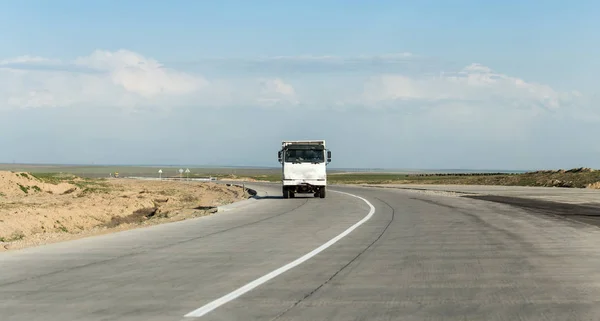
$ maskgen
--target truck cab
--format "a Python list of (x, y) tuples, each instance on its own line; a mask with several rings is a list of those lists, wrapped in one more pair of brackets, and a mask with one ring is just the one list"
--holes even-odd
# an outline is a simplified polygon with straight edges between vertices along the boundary
[(305, 141), (283, 141), (281, 150), (278, 153), (278, 159), (282, 166), (282, 192), (284, 198), (293, 198), (297, 194), (314, 194), (315, 197), (325, 198), (327, 181), (326, 167), (331, 161), (331, 151), (327, 150), (324, 140), (307, 140)]

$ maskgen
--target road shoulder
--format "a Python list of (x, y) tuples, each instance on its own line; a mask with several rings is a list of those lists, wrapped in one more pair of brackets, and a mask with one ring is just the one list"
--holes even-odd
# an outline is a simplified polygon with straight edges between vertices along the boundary
[(390, 185), (360, 185), (364, 187), (375, 188), (395, 189), (433, 195), (460, 197), (505, 204), (523, 209), (529, 212), (548, 215), (595, 226), (600, 228), (600, 190), (592, 189), (559, 188), (512, 186), (461, 185), (404, 185), (400, 184)]

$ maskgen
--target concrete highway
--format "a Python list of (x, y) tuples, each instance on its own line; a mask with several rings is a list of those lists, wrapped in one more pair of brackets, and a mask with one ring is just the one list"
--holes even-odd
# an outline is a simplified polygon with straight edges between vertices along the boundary
[(256, 184), (249, 186), (259, 191), (259, 198), (227, 211), (206, 217), (0, 254), (0, 321), (130, 320), (159, 321), (206, 320), (583, 320), (600, 320), (600, 229), (593, 225), (543, 214), (527, 208), (453, 195), (419, 193), (407, 190), (333, 186), (325, 199), (304, 197), (282, 200), (279, 184)]

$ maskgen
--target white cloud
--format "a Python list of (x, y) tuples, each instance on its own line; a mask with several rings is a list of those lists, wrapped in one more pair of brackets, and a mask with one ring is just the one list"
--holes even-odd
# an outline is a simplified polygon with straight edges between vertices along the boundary
[[(67, 106), (77, 105), (81, 107), (94, 106), (133, 106), (144, 103), (159, 96), (181, 95), (193, 92), (208, 84), (203, 78), (164, 68), (155, 61), (129, 51), (122, 50), (113, 53), (102, 51), (98, 51), (87, 57), (78, 58), (72, 63), (61, 63), (57, 61), (38, 57), (21, 57), (4, 61), (4, 66), (0, 66), (0, 83), (4, 84), (0, 90), (0, 105), (4, 99), (6, 106), (0, 106), (21, 108), (26, 107)], [(55, 66), (60, 64), (63, 69), (34, 68), (31, 64), (50, 63)], [(28, 69), (24, 65), (30, 65)]]
[(147, 98), (159, 95), (180, 95), (194, 92), (203, 87), (208, 85), (208, 81), (201, 77), (189, 75), (185, 73), (165, 68), (155, 60), (147, 58), (130, 51), (121, 50), (116, 52), (98, 51), (87, 57), (82, 57), (75, 60), (75, 65), (91, 68), (106, 73), (114, 84), (123, 88), (128, 92), (135, 93)]
[(295, 89), (289, 84), (278, 78), (273, 79), (259, 79), (260, 89), (260, 94), (257, 100), (260, 105), (272, 106), (285, 104), (290, 105), (295, 105), (299, 103), (299, 102), (296, 96)]
[(258, 60), (267, 61), (294, 61), (317, 62), (329, 62), (346, 63), (354, 61), (369, 61), (376, 60), (393, 62), (406, 60), (408, 58), (417, 57), (413, 54), (408, 52), (403, 52), (399, 53), (392, 53), (377, 55), (369, 55), (351, 56), (349, 57), (345, 56), (323, 55), (307, 55), (285, 56), (264, 57)]
[(396, 74), (388, 74), (371, 77), (366, 83), (362, 98), (365, 104), (374, 105), (399, 101), (438, 102), (443, 103), (448, 101), (480, 104), (480, 109), (489, 106), (500, 106), (507, 109), (520, 105), (527, 104), (533, 109), (540, 107), (550, 110), (560, 108), (565, 102), (580, 96), (580, 93), (560, 93), (545, 85), (528, 82), (522, 79), (494, 72), (491, 68), (478, 64), (472, 64), (457, 72), (442, 72), (436, 76), (422, 76), (412, 77)]
[(391, 62), (396, 61), (404, 61), (410, 59), (418, 58), (419, 56), (409, 52), (399, 52), (395, 53), (389, 53), (373, 55), (342, 56), (336, 55), (290, 55), (268, 56), (237, 58), (224, 58), (216, 57), (212, 58), (206, 57), (193, 61), (181, 62), (185, 64), (201, 64), (207, 61), (212, 62), (221, 61), (225, 61), (229, 62), (233, 61), (254, 62), (280, 62), (284, 61), (289, 62), (325, 62), (345, 63), (355, 61), (359, 61), (386, 60)]
[[(172, 107), (187, 105), (210, 106), (245, 105), (269, 105), (289, 103), (297, 103), (296, 95), (293, 87), (279, 78), (244, 79), (240, 81), (218, 79), (208, 80), (200, 75), (167, 68), (155, 60), (130, 51), (120, 50), (115, 52), (97, 51), (88, 56), (78, 58), (68, 63), (43, 58), (26, 56), (4, 60), (0, 66), (0, 108), (28, 108), (66, 106), (92, 107), (96, 106), (117, 107), (155, 106)], [(53, 68), (48, 68), (43, 63), (52, 64)]]
[(436, 60), (422, 57), (409, 53), (387, 53), (389, 54), (348, 56), (316, 55), (279, 56), (232, 58), (200, 58), (190, 61), (167, 62), (166, 65), (177, 66), (191, 70), (197, 70), (208, 73), (221, 74), (234, 74), (242, 72), (249, 76), (262, 77), (282, 77), (316, 75), (323, 77), (329, 77), (342, 74), (346, 76), (357, 74), (374, 73), (389, 72), (410, 72), (412, 68), (419, 72), (428, 71), (440, 71), (439, 67), (442, 63)]
[[(89, 55), (67, 62), (35, 56), (24, 56), (0, 61), (0, 109), (74, 106), (82, 108), (105, 107), (139, 108), (150, 107), (172, 108), (182, 106), (211, 107), (273, 107), (297, 106), (332, 109), (371, 108), (405, 108), (413, 112), (421, 112), (433, 109), (445, 108), (446, 112), (457, 117), (485, 117), (482, 111), (517, 112), (533, 117), (542, 113), (559, 113), (567, 109), (594, 114), (592, 109), (583, 107), (590, 102), (578, 92), (560, 92), (546, 85), (499, 73), (484, 65), (475, 63), (456, 71), (422, 72), (429, 63), (410, 53), (398, 53), (373, 56), (340, 57), (334, 56), (302, 56), (265, 58), (279, 66), (292, 66), (291, 70), (283, 67), (278, 75), (263, 76), (245, 72), (244, 65), (232, 61), (235, 74), (215, 74), (208, 77), (187, 68), (170, 68), (155, 60), (127, 50), (111, 51), (98, 50)], [(325, 65), (360, 70), (352, 75), (335, 73), (332, 68), (330, 72), (314, 73)], [(228, 62), (223, 59), (221, 67)], [(583, 117), (588, 120), (599, 118)]]
[(25, 56), (20, 56), (15, 58), (0, 60), (0, 66), (12, 65), (19, 64), (35, 64), (39, 63), (50, 64), (57, 64), (61, 62), (58, 60), (50, 59), (37, 56), (23, 55)]
[(261, 85), (263, 86), (264, 92), (269, 93), (273, 93), (280, 94), (284, 96), (294, 96), (295, 92), (294, 88), (277, 77), (276, 79), (267, 79), (261, 80)]

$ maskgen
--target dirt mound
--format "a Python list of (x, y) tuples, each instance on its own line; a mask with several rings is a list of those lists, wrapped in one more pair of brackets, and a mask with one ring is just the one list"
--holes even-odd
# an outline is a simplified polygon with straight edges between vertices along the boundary
[(52, 184), (46, 183), (32, 175), (24, 172), (18, 172), (0, 171), (0, 196), (11, 197), (42, 193), (53, 194), (61, 194), (71, 189), (76, 189), (76, 186), (68, 183), (64, 183)]
[(567, 170), (562, 169), (554, 170), (542, 170), (531, 172), (525, 173), (528, 174), (549, 174), (570, 173), (591, 173), (596, 172), (596, 170), (591, 168), (583, 167), (579, 167), (581, 168), (575, 168)]
[(27, 173), (2, 172), (0, 179), (0, 249), (13, 249), (67, 239), (91, 233), (104, 233), (108, 230), (132, 228), (141, 224), (155, 224), (166, 221), (179, 220), (209, 214), (217, 206), (234, 202), (248, 197), (240, 187), (223, 185), (210, 182), (149, 181), (122, 179), (84, 179), (72, 177), (45, 177), (37, 178)]

